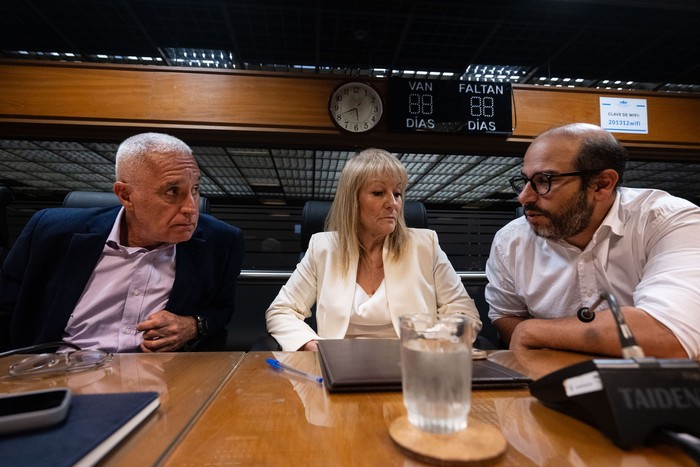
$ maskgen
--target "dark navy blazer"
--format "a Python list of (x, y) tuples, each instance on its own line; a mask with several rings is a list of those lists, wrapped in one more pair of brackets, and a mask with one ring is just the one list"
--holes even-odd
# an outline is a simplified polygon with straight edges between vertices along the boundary
[[(46, 208), (32, 216), (6, 258), (0, 277), (0, 349), (14, 348), (61, 339), (70, 315), (75, 307), (95, 267), (119, 211), (119, 207), (104, 208)], [(205, 214), (200, 214), (198, 225), (191, 239), (176, 245), (176, 275), (166, 309), (178, 315), (201, 315), (209, 319), (210, 336), (214, 336), (226, 327), (234, 310), (235, 283), (240, 273), (244, 249), (243, 236), (239, 229)]]

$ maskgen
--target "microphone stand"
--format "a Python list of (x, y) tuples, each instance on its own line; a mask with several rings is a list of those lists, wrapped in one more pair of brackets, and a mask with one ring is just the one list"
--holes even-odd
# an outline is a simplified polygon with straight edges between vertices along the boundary
[(616, 320), (619, 337), (622, 347), (622, 354), (623, 358), (629, 358), (644, 357), (644, 353), (641, 347), (637, 345), (634, 336), (625, 321), (622, 313), (614, 296), (608, 292), (602, 292), (597, 300), (589, 307), (584, 307), (578, 310), (577, 315), (580, 320), (584, 322), (591, 322), (595, 317), (594, 311), (604, 299), (608, 302), (613, 316)]
[(616, 300), (612, 294), (604, 291), (592, 306), (579, 309), (577, 315), (582, 322), (591, 322), (595, 317), (594, 309), (604, 300), (608, 302), (616, 324), (622, 348), (623, 359), (604, 358), (586, 361), (558, 370), (530, 383), (529, 387), (531, 394), (546, 406), (579, 419), (599, 429), (617, 445), (625, 449), (639, 445), (657, 442), (671, 442), (680, 446), (700, 464), (700, 396), (700, 362), (688, 359), (659, 359), (652, 357), (645, 357), (626, 323)]

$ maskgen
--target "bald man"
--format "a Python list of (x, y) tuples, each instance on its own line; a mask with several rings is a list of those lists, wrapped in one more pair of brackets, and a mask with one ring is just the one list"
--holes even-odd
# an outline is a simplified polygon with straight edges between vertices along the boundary
[(648, 356), (694, 358), (700, 356), (700, 207), (659, 190), (621, 188), (626, 161), (626, 150), (611, 134), (594, 125), (576, 123), (552, 129), (537, 137), (526, 151), (520, 176), (513, 177), (510, 181), (525, 214), (505, 226), (495, 235), (486, 269), (488, 280), (486, 299), (490, 305), (489, 315), (504, 342), (512, 349), (547, 348), (619, 356), (621, 349), (616, 326), (606, 300), (596, 309), (596, 319), (587, 324), (575, 317), (578, 309), (592, 304), (604, 292), (611, 293), (620, 305), (623, 316), (643, 350)]

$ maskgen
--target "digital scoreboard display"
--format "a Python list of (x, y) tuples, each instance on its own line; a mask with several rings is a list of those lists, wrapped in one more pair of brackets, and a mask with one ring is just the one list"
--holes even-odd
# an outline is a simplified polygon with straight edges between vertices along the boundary
[(494, 83), (463, 81), (390, 78), (388, 90), (388, 121), (390, 130), (398, 132), (491, 133), (497, 134), (512, 133), (512, 99), (511, 95), (512, 87), (510, 83)]

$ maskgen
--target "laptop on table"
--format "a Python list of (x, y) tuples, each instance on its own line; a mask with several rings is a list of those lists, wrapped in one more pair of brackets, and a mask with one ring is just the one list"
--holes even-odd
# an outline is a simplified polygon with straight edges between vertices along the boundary
[[(336, 339), (318, 341), (318, 355), (325, 387), (331, 392), (396, 391), (401, 391), (400, 341), (396, 339)], [(532, 380), (520, 373), (497, 363), (485, 359), (472, 361), (472, 389), (484, 389), (524, 387)]]

